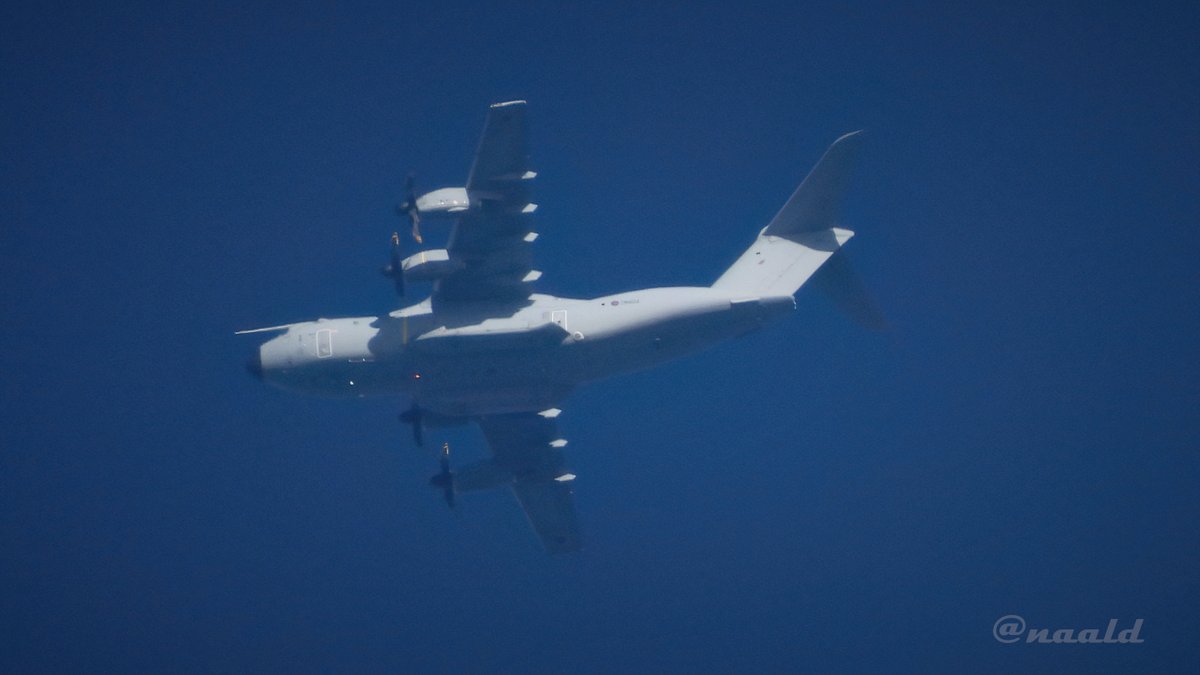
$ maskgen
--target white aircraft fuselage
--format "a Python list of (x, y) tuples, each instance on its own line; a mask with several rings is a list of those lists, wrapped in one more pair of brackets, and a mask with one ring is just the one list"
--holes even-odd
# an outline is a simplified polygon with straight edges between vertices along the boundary
[(303, 393), (345, 397), (392, 396), (409, 400), (399, 419), (411, 425), (415, 445), (423, 445), (423, 428), (470, 423), (478, 425), (491, 451), (491, 456), (453, 470), (447, 445), (443, 445), (439, 473), (429, 480), (453, 509), (458, 492), (510, 487), (547, 552), (564, 553), (580, 550), (582, 542), (573, 500), (573, 482), (557, 420), (565, 400), (579, 384), (616, 374), (644, 369), (753, 331), (795, 308), (794, 294), (820, 270), (824, 270), (823, 286), (855, 298), (855, 286), (844, 263), (827, 264), (854, 233), (838, 226), (838, 204), (862, 134), (854, 132), (837, 139), (772, 220), (711, 286), (651, 288), (589, 299), (560, 298), (533, 292), (542, 273), (532, 267), (536, 204), (532, 200), (533, 172), (526, 142), (525, 101), (492, 104), (465, 186), (444, 188), (417, 197), (411, 176), (405, 183), (406, 200), (397, 210), (408, 218), (414, 241), (424, 244), (419, 226), (424, 218), (451, 217), (454, 222), (444, 249), (424, 249), (404, 259), (400, 233), (392, 234), (391, 263), (383, 270), (402, 297), (412, 283), (434, 283), (426, 300), (381, 316), (326, 319), (244, 331), (279, 333), (258, 347), (247, 366), (251, 373), (272, 384)]
[(525, 305), (497, 312), (494, 305), (474, 307), (458, 305), (439, 311), (427, 300), (384, 316), (326, 319), (289, 325), (284, 333), (264, 343), (251, 360), (250, 369), (270, 383), (295, 391), (332, 396), (403, 395), (425, 411), (455, 419), (550, 408), (560, 403), (578, 384), (620, 373), (643, 369), (756, 330), (769, 320), (795, 309), (793, 295), (750, 296), (725, 289), (698, 287), (648, 288), (591, 299), (571, 299), (533, 293)]

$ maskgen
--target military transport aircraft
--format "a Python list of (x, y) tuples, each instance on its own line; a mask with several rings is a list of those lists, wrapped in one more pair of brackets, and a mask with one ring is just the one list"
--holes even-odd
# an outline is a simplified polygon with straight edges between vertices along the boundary
[(449, 217), (454, 223), (445, 249), (423, 250), (401, 258), (401, 237), (393, 233), (391, 263), (385, 270), (402, 296), (409, 282), (432, 282), (432, 293), (422, 301), (384, 315), (309, 321), (239, 332), (279, 332), (256, 350), (247, 366), (252, 373), (273, 385), (300, 392), (349, 396), (396, 395), (411, 403), (399, 417), (412, 426), (415, 442), (422, 445), (425, 428), (476, 422), (493, 452), (490, 458), (452, 471), (444, 449), (440, 473), (431, 480), (453, 508), (455, 493), (504, 486), (511, 488), (548, 552), (578, 551), (581, 542), (572, 495), (572, 480), (562, 448), (568, 444), (555, 429), (560, 407), (576, 385), (614, 374), (647, 368), (755, 330), (795, 309), (793, 295), (854, 233), (837, 226), (837, 207), (862, 134), (856, 131), (837, 139), (770, 223), (711, 286), (652, 288), (586, 299), (561, 298), (537, 293), (532, 290), (541, 273), (532, 267), (535, 204), (531, 201), (532, 170), (528, 154), (524, 100), (492, 104), (465, 187), (443, 188), (415, 198), (409, 176), (406, 202), (397, 210), (408, 217), (418, 244), (420, 217)]

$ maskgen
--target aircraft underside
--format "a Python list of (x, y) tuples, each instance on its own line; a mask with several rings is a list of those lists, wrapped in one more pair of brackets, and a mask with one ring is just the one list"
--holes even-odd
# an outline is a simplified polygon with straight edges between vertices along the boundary
[[(791, 296), (737, 304), (706, 289), (670, 289), (676, 297), (690, 290), (697, 296), (686, 313), (663, 311), (657, 320), (641, 321), (645, 311), (630, 316), (640, 325), (625, 326), (609, 317), (602, 322), (576, 308), (570, 330), (557, 328), (550, 343), (542, 335), (541, 326), (500, 333), (423, 338), (419, 333), (393, 350), (373, 352), (371, 346), (379, 344), (379, 320), (368, 317), (327, 320), (292, 326), (289, 332), (264, 346), (260, 362), (268, 365), (271, 381), (285, 388), (327, 396), (405, 396), (419, 406), (440, 415), (469, 418), (492, 414), (538, 410), (560, 405), (577, 385), (613, 375), (645, 369), (754, 330), (772, 318), (794, 308)], [(625, 294), (650, 305), (665, 288)], [(312, 346), (328, 356), (313, 360), (282, 352), (286, 349), (299, 352)], [(290, 359), (294, 367), (277, 367)], [(445, 325), (435, 317), (427, 323)], [(590, 301), (569, 301), (577, 306)]]
[(836, 226), (837, 206), (860, 138), (857, 132), (838, 139), (771, 222), (711, 286), (645, 289), (590, 299), (559, 298), (533, 292), (541, 272), (533, 268), (534, 223), (531, 181), (535, 178), (527, 148), (524, 100), (493, 104), (465, 186), (444, 188), (417, 196), (411, 174), (405, 183), (405, 200), (396, 210), (409, 221), (412, 241), (424, 245), (423, 220), (449, 217), (454, 223), (445, 247), (402, 254), (408, 237), (393, 232), (386, 274), (402, 298), (413, 283), (433, 283), (427, 299), (380, 316), (322, 319), (242, 332), (276, 334), (257, 349), (246, 367), (272, 385), (304, 393), (341, 397), (392, 396), (405, 399), (399, 419), (410, 425), (415, 444), (424, 445), (426, 428), (476, 422), (492, 452), (491, 457), (454, 471), (445, 445), (438, 473), (430, 482), (453, 508), (458, 492), (502, 486), (510, 487), (546, 549), (556, 554), (581, 548), (572, 488), (575, 475), (568, 470), (557, 422), (561, 406), (575, 387), (591, 380), (650, 367), (752, 331), (795, 308), (794, 293), (824, 266), (848, 279), (848, 266), (826, 264), (854, 233)]

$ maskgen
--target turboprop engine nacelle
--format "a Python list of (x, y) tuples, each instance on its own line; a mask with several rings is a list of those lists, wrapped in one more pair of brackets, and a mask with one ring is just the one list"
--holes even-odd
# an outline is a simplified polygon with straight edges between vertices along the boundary
[(416, 206), (421, 215), (450, 215), (465, 211), (470, 207), (469, 197), (465, 187), (449, 187), (435, 190), (419, 197), (416, 201)]
[(404, 259), (400, 265), (406, 280), (411, 281), (434, 281), (449, 275), (463, 267), (461, 262), (450, 258), (448, 251), (444, 249), (434, 249), (420, 252)]

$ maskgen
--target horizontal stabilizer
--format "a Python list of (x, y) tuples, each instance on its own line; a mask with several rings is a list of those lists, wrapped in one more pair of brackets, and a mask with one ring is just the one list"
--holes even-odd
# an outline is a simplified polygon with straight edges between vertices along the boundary
[(760, 234), (752, 246), (714, 283), (713, 288), (732, 290), (754, 296), (781, 296), (794, 294), (854, 233), (848, 230), (835, 228), (821, 231), (796, 233), (787, 237), (779, 237)]
[(889, 327), (885, 316), (872, 295), (854, 269), (844, 251), (839, 250), (811, 277), (810, 285), (825, 294), (833, 303), (840, 310), (856, 323), (872, 331), (886, 331)]

